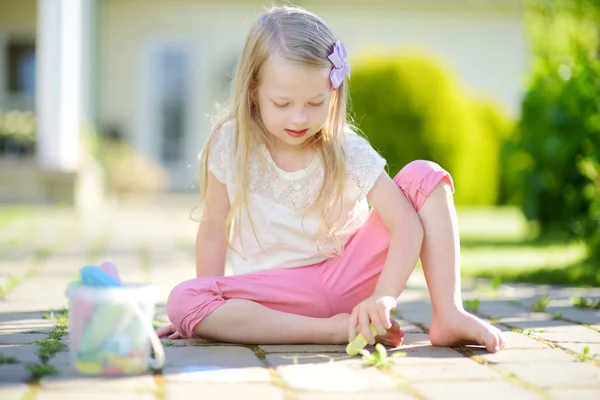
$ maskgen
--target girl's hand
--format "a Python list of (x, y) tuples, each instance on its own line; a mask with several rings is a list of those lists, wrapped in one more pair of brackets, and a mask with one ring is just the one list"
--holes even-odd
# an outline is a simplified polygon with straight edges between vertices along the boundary
[(159, 338), (162, 337), (169, 335), (168, 338), (169, 339), (173, 340), (182, 338), (181, 334), (178, 331), (175, 327), (175, 326), (171, 324), (171, 325), (161, 327), (156, 330), (156, 332)]
[(350, 317), (348, 334), (350, 343), (360, 331), (363, 335), (370, 345), (374, 345), (375, 341), (368, 324), (373, 323), (378, 335), (385, 335), (386, 331), (392, 327), (392, 323), (390, 317), (390, 312), (396, 308), (396, 299), (391, 296), (376, 295), (375, 294), (366, 299), (354, 307)]

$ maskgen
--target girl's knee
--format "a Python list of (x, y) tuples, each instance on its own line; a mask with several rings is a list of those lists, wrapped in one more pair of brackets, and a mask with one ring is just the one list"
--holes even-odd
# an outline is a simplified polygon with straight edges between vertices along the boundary
[(184, 337), (190, 337), (194, 336), (194, 327), (212, 311), (225, 302), (219, 291), (217, 282), (212, 278), (203, 278), (201, 279), (195, 279), (183, 282), (175, 286), (170, 293), (166, 305), (166, 310), (168, 318)]
[(401, 169), (394, 179), (399, 186), (412, 203), (414, 208), (418, 211), (426, 199), (437, 186), (442, 183), (448, 184), (452, 192), (454, 191), (453, 181), (451, 175), (437, 163), (427, 160), (416, 160), (411, 162)]

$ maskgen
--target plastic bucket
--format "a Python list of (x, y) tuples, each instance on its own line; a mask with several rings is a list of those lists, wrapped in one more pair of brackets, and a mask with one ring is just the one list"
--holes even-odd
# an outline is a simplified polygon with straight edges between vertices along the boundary
[[(150, 285), (126, 285), (119, 287), (96, 287), (73, 283), (67, 290), (69, 317), (69, 348), (71, 363), (79, 373), (90, 375), (123, 375), (144, 373), (150, 366), (157, 369), (164, 365), (164, 351), (152, 325), (158, 293), (157, 287)], [(151, 348), (154, 348), (156, 359), (151, 359)]]

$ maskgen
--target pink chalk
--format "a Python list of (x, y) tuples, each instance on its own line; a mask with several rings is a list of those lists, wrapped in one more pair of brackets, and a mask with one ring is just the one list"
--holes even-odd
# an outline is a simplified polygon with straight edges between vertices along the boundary
[(112, 278), (121, 283), (120, 279), (116, 266), (112, 263), (108, 261), (103, 261), (99, 266), (100, 269), (106, 273)]
[(80, 339), (95, 310), (95, 305), (93, 302), (81, 300), (74, 300), (76, 301), (71, 301), (69, 313), (70, 332), (69, 339), (74, 350), (78, 351), (80, 346)]

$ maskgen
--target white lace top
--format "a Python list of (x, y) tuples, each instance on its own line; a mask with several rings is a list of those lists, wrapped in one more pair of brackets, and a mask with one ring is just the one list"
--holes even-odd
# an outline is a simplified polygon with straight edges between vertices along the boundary
[[(320, 262), (336, 254), (336, 239), (341, 247), (367, 220), (369, 212), (366, 196), (384, 169), (386, 162), (365, 139), (348, 130), (346, 135), (348, 179), (346, 183), (342, 209), (334, 211), (339, 216), (334, 223), (335, 234), (316, 241), (321, 222), (318, 215), (309, 214), (302, 218), (303, 212), (316, 199), (323, 177), (324, 170), (320, 157), (315, 156), (309, 166), (299, 171), (287, 172), (277, 167), (265, 145), (260, 148), (267, 163), (262, 163), (257, 155), (251, 156), (248, 179), (250, 191), (248, 201), (252, 226), (244, 214), (239, 222), (241, 235), (234, 227), (232, 241), (235, 252), (229, 250), (228, 260), (235, 274), (247, 273), (270, 269), (300, 267)], [(217, 135), (209, 156), (209, 169), (227, 188), (229, 199), (232, 204), (235, 196), (235, 170), (234, 144), (235, 125), (231, 123), (225, 125)]]

